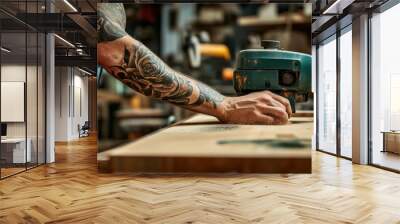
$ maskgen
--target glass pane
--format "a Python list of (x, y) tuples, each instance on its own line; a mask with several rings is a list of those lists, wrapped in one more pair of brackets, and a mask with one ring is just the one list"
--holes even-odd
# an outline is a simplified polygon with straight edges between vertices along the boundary
[(1, 7), (15, 17), (11, 17), (7, 14), (0, 12), (1, 54), (2, 57), (0, 61), (1, 68), (1, 72), (2, 102), (0, 109), (2, 115), (1, 119), (2, 123), (2, 138), (0, 162), (2, 177), (22, 171), (45, 161), (45, 146), (44, 141), (45, 115), (44, 111), (45, 89), (44, 67), (45, 61), (45, 35), (39, 33), (31, 27), (26, 25), (23, 21), (38, 22), (31, 20), (40, 18), (33, 14), (42, 13), (45, 11), (44, 5), (45, 1), (32, 1), (19, 0), (15, 1), (1, 1)]
[(352, 33), (350, 29), (349, 31), (341, 35), (340, 40), (340, 70), (340, 109), (341, 131), (341, 155), (351, 158), (352, 156)]
[(1, 118), (3, 133), (2, 131), (1, 150), (2, 168), (1, 172), (3, 177), (25, 170), (26, 161), (29, 162), (31, 157), (30, 144), (26, 142), (25, 102), (26, 80), (26, 32), (14, 33), (1, 33), (1, 44), (4, 50), (0, 51), (2, 55), (1, 60)]
[(398, 52), (400, 52), (400, 45), (397, 43), (400, 38), (400, 33), (392, 27), (397, 27), (397, 24), (400, 19), (400, 5), (397, 5), (392, 8), (380, 14), (374, 15), (371, 21), (372, 29), (372, 65), (371, 90), (372, 94), (371, 98), (372, 142), (372, 163), (393, 169), (400, 170), (400, 102), (398, 97), (400, 94), (400, 70), (398, 56)]
[[(316, 84), (317, 78), (316, 80), (317, 74), (317, 52), (316, 45), (312, 45), (312, 89), (315, 95), (316, 91)], [(315, 150), (316, 150), (316, 129), (317, 122), (314, 122), (313, 130), (312, 145), (312, 149)], [(316, 108), (317, 101), (316, 103), (315, 99), (313, 103), (313, 108)], [(316, 113), (314, 113), (314, 121), (316, 121)]]
[(320, 45), (318, 49), (318, 106), (318, 149), (332, 153), (336, 153), (336, 41), (335, 37), (332, 37), (331, 40), (326, 43)]
[(30, 154), (30, 160), (28, 160), (28, 168), (33, 167), (37, 165), (37, 159), (38, 155), (37, 153), (38, 147), (37, 143), (38, 121), (37, 117), (38, 113), (38, 109), (37, 105), (38, 101), (38, 86), (37, 88), (38, 80), (38, 69), (37, 65), (38, 61), (37, 51), (38, 39), (36, 31), (31, 33), (27, 33), (28, 42), (28, 49), (27, 78), (27, 93), (26, 98), (27, 108), (26, 106), (27, 114), (27, 141), (29, 145), (31, 153)]
[(38, 36), (39, 39), (38, 44), (38, 61), (39, 59), (38, 68), (38, 75), (37, 79), (38, 83), (38, 144), (37, 142), (38, 148), (38, 164), (42, 164), (45, 163), (45, 68), (45, 61), (46, 57), (45, 50), (45, 35), (41, 33)]

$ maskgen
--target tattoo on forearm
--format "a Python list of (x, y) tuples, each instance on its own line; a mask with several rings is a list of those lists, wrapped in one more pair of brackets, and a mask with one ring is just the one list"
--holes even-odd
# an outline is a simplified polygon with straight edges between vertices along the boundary
[(190, 105), (197, 106), (204, 104), (208, 104), (215, 109), (224, 98), (222, 95), (209, 87), (203, 84), (193, 80), (177, 72), (170, 68), (159, 58), (142, 44), (138, 42), (135, 46), (125, 50), (125, 64), (113, 66), (110, 69), (113, 76), (120, 80), (125, 84), (137, 91), (149, 96), (159, 99), (164, 100), (177, 105), (192, 106)]
[[(203, 112), (209, 108), (217, 108), (219, 104), (223, 101), (224, 96), (211, 88), (201, 83), (191, 79), (175, 71), (169, 67), (151, 51), (138, 41), (134, 41), (131, 46), (125, 48), (124, 61), (123, 63), (105, 67), (110, 73), (125, 84), (137, 91), (146, 95), (191, 109), (195, 106), (202, 106)], [(125, 31), (126, 21), (123, 4), (116, 4), (98, 3), (98, 15), (97, 26), (99, 42), (108, 41), (114, 41), (127, 35)]]
[(196, 105), (200, 105), (206, 103), (212, 103), (212, 105), (215, 109), (218, 105), (218, 104), (222, 102), (224, 98), (224, 96), (220, 94), (220, 93), (209, 87), (198, 81), (197, 86), (199, 89), (200, 94), (199, 95)]
[(97, 20), (97, 25), (98, 41), (101, 42), (108, 41), (112, 41), (127, 35), (125, 31), (126, 23), (126, 17), (124, 8), (123, 4), (119, 3), (97, 3), (97, 11), (98, 15)]

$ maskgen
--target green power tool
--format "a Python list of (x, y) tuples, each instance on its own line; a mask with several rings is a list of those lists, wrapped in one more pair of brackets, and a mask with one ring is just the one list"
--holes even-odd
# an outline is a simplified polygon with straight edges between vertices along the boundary
[(280, 50), (280, 42), (272, 40), (264, 40), (260, 42), (264, 49), (249, 49), (240, 51), (237, 60), (237, 66), (233, 75), (234, 87), (238, 95), (242, 95), (257, 91), (268, 90), (285, 97), (290, 101), (292, 111), (295, 112), (295, 102), (305, 102), (312, 93), (311, 86), (311, 55), (296, 52)]

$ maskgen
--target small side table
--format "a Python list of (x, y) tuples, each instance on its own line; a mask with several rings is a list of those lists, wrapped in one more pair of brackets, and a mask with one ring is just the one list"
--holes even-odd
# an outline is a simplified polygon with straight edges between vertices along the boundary
[(381, 152), (390, 152), (398, 154), (400, 154), (400, 131), (384, 131), (380, 133), (383, 133), (383, 151)]

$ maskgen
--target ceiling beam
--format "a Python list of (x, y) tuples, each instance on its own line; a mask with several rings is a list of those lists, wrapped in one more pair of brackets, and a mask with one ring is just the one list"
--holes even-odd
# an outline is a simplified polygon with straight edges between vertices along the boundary
[(79, 14), (67, 14), (68, 17), (73, 21), (91, 38), (97, 39), (96, 38), (97, 30), (88, 22), (86, 18)]
[(90, 56), (55, 56), (55, 65), (58, 66), (69, 66), (86, 67), (93, 71), (96, 71), (97, 61), (98, 60), (94, 57)]

